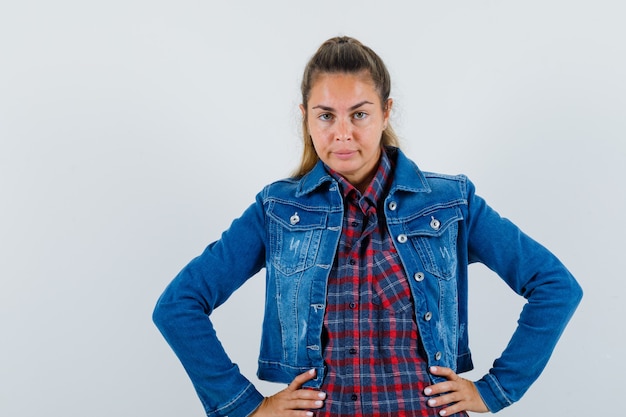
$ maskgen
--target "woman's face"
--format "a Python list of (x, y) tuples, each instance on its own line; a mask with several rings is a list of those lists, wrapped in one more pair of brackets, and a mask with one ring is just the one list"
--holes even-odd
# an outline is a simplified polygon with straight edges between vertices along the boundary
[(311, 89), (306, 110), (301, 104), (301, 110), (306, 120), (316, 153), (323, 162), (341, 175), (359, 190), (364, 191), (373, 177), (380, 157), (382, 133), (387, 124), (392, 104), (391, 98), (383, 106), (369, 74), (322, 73), (318, 76)]

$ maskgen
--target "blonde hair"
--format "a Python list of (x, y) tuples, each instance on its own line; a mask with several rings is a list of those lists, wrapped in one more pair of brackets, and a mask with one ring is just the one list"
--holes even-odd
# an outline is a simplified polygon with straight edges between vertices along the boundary
[[(383, 106), (385, 107), (390, 95), (391, 85), (389, 73), (383, 61), (373, 50), (351, 37), (344, 36), (331, 38), (322, 44), (306, 65), (301, 83), (302, 103), (303, 107), (307, 109), (310, 92), (319, 74), (336, 73), (354, 74), (364, 72), (369, 74), (378, 93)], [(294, 177), (302, 177), (313, 168), (319, 159), (314, 147), (308, 127), (306, 109), (302, 121), (303, 151), (299, 167), (294, 171)], [(382, 146), (392, 146), (399, 147), (399, 140), (389, 122), (386, 128), (382, 133), (381, 142)]]

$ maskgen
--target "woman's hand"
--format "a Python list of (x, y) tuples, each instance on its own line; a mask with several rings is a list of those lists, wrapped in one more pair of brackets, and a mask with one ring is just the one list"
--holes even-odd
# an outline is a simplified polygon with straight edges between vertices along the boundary
[(489, 411), (479, 394), (473, 382), (460, 377), (449, 368), (443, 367), (431, 367), (430, 372), (434, 375), (445, 377), (447, 381), (435, 384), (425, 388), (424, 394), (429, 395), (439, 395), (428, 400), (428, 405), (432, 407), (445, 407), (438, 413), (442, 416), (448, 416), (462, 411), (485, 412)]
[(261, 404), (249, 417), (277, 417), (281, 416), (290, 417), (309, 417), (314, 414), (308, 410), (321, 408), (324, 404), (323, 400), (327, 397), (324, 392), (308, 389), (302, 389), (302, 385), (307, 381), (315, 378), (317, 372), (313, 369), (295, 377), (287, 388), (271, 396), (264, 399)]

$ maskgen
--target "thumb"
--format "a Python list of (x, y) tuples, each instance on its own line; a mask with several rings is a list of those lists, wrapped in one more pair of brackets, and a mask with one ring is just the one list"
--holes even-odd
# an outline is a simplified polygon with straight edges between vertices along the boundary
[(303, 373), (296, 376), (288, 386), (288, 390), (294, 391), (301, 388), (303, 384), (310, 380), (314, 379), (316, 376), (316, 369), (311, 369), (308, 371)]

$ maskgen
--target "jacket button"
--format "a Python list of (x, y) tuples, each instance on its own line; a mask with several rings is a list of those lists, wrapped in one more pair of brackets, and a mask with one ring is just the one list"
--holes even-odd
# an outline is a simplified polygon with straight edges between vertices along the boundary
[(434, 218), (434, 216), (431, 216), (431, 220), (430, 225), (432, 229), (437, 230), (439, 229), (441, 225), (440, 221)]
[(425, 312), (424, 318), (426, 321), (430, 321), (432, 318), (432, 314), (431, 312), (427, 312), (426, 314)]
[(399, 243), (405, 243), (408, 239), (406, 235), (405, 234), (402, 234), (398, 235), (397, 239)]
[(388, 206), (388, 207), (391, 211), (395, 211), (397, 208), (397, 203), (395, 201), (391, 201)]
[(442, 358), (442, 354), (439, 350), (438, 352), (436, 352), (435, 356), (435, 360), (438, 361)]
[(298, 223), (299, 223), (300, 219), (297, 212), (295, 212), (290, 218), (290, 222), (293, 226), (294, 225)]
[(420, 272), (418, 272), (414, 274), (414, 279), (419, 282), (423, 281), (425, 276), (424, 273)]

